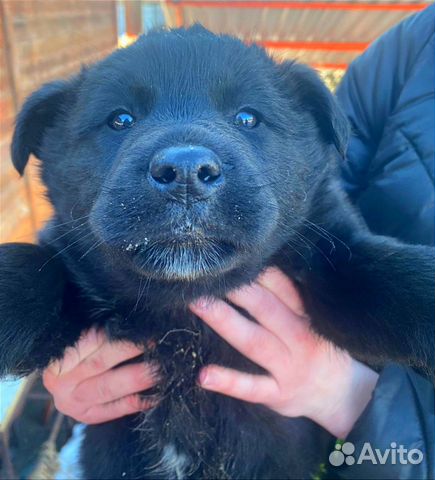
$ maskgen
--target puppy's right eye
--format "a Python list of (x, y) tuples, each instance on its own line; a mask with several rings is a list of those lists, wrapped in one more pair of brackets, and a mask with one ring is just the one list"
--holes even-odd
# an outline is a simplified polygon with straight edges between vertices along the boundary
[(108, 124), (112, 129), (117, 130), (122, 130), (127, 128), (131, 128), (135, 122), (135, 118), (128, 112), (124, 110), (117, 110), (111, 114), (108, 119)]
[(253, 128), (258, 125), (259, 121), (258, 116), (255, 112), (250, 109), (245, 109), (247, 110), (242, 110), (238, 112), (234, 119), (234, 122), (236, 126), (250, 129)]

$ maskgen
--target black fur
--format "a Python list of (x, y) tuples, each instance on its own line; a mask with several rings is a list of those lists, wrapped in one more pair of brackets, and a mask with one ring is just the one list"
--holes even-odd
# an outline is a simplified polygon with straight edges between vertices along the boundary
[[(330, 437), (306, 419), (285, 419), (258, 405), (252, 405), (201, 390), (195, 383), (200, 366), (213, 362), (253, 372), (259, 369), (235, 352), (186, 309), (189, 302), (201, 295), (224, 297), (231, 288), (251, 282), (267, 265), (277, 265), (298, 282), (315, 330), (362, 359), (376, 365), (392, 359), (430, 372), (433, 361), (434, 259), (431, 248), (407, 245), (372, 235), (339, 188), (336, 166), (345, 152), (348, 133), (347, 122), (327, 89), (311, 69), (294, 63), (276, 64), (263, 50), (227, 36), (216, 36), (199, 27), (152, 33), (67, 81), (48, 84), (29, 98), (18, 118), (12, 149), (14, 165), (22, 173), (31, 152), (41, 160), (41, 172), (56, 214), (40, 235), (40, 246), (14, 244), (0, 247), (1, 290), (0, 363), (3, 373), (21, 374), (46, 365), (92, 325), (104, 326), (112, 338), (126, 338), (141, 344), (154, 338), (157, 348), (148, 355), (161, 364), (162, 381), (156, 390), (161, 399), (157, 407), (142, 415), (88, 428), (82, 457), (86, 478), (308, 478), (324, 457)], [(215, 152), (222, 165), (224, 185), (206, 200), (167, 201), (148, 182), (148, 164), (155, 153), (175, 145), (199, 145)], [(135, 115), (137, 123), (130, 129), (115, 132), (107, 126), (107, 118), (119, 107)], [(249, 108), (256, 111), (261, 123), (250, 131), (236, 126), (233, 120), (238, 111)], [(175, 451), (180, 462), (177, 468), (166, 461)]]

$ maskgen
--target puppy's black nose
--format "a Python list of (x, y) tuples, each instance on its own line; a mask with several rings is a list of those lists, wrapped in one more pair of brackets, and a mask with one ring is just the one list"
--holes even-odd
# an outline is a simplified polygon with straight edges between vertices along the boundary
[(152, 186), (162, 192), (168, 194), (173, 198), (185, 201), (187, 196), (191, 196), (194, 198), (206, 198), (215, 192), (222, 183), (223, 179), (220, 161), (214, 152), (207, 148), (199, 146), (180, 146), (178, 147), (172, 147), (159, 151), (153, 158), (150, 163), (149, 170), (149, 181)]

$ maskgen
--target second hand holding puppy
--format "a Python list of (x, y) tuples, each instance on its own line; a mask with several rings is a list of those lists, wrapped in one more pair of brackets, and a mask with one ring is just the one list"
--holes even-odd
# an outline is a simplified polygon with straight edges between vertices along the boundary
[(345, 438), (367, 405), (377, 382), (378, 375), (366, 366), (352, 358), (347, 352), (338, 349), (311, 331), (309, 320), (304, 313), (302, 302), (293, 284), (283, 273), (276, 269), (269, 269), (256, 283), (228, 295), (228, 300), (247, 311), (259, 324), (250, 321), (223, 300), (200, 300), (191, 306), (191, 310), (210, 326), (217, 333), (242, 354), (268, 371), (270, 375), (257, 375), (244, 373), (215, 365), (206, 366), (200, 373), (199, 383), (204, 388), (250, 402), (262, 404), (287, 417), (306, 416), (339, 438)]

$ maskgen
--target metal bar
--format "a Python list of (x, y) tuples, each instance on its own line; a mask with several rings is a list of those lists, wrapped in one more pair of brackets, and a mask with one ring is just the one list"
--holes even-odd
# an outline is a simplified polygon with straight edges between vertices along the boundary
[(295, 41), (271, 41), (268, 40), (264, 41), (254, 42), (266, 48), (282, 50), (296, 49), (299, 50), (313, 50), (336, 51), (353, 51), (362, 52), (369, 46), (369, 42), (317, 42)]
[(309, 64), (312, 68), (319, 69), (324, 69), (343, 70), (347, 70), (348, 66), (348, 64), (342, 63), (311, 63)]
[(185, 6), (201, 8), (205, 7), (218, 8), (230, 8), (251, 9), (255, 8), (284, 9), (292, 9), (315, 10), (319, 9), (328, 10), (352, 10), (375, 11), (417, 11), (422, 10), (431, 4), (429, 3), (409, 3), (405, 4), (383, 3), (362, 3), (340, 2), (320, 2), (272, 1), (269, 2), (264, 0), (252, 1), (198, 0), (167, 0), (167, 3), (173, 6)]
[(184, 17), (183, 6), (177, 3), (175, 5), (174, 3), (175, 9), (175, 20), (176, 26), (177, 28), (181, 28), (184, 24)]

